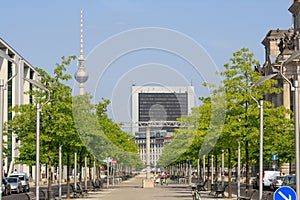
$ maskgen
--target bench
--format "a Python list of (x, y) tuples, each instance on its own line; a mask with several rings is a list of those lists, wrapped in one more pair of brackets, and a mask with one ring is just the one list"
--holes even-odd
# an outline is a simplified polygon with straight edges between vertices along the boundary
[(207, 189), (206, 190), (205, 186), (208, 180), (207, 179), (202, 183), (197, 185), (197, 190), (200, 191), (206, 191)]
[(223, 197), (225, 197), (225, 193), (224, 195), (227, 186), (229, 185), (224, 185), (224, 186), (217, 184), (212, 184), (211, 188), (211, 192), (208, 194), (215, 197), (218, 197), (220, 195)]
[(32, 192), (29, 192), (25, 193), (25, 194), (28, 200), (36, 200), (36, 197), (34, 193)]
[(73, 193), (73, 198), (79, 198), (80, 196), (83, 197), (84, 195), (81, 189), (77, 187), (76, 190), (73, 184), (70, 184), (71, 189)]
[(249, 197), (247, 196), (240, 196), (236, 199), (239, 200), (252, 200), (252, 198), (253, 194), (257, 191), (256, 190), (252, 190), (252, 191)]
[(77, 184), (77, 189), (81, 191), (83, 192), (81, 193), (88, 193), (88, 189), (87, 188), (83, 189), (82, 185), (78, 183)]
[(186, 184), (187, 183), (187, 179), (185, 178), (179, 178), (178, 183), (181, 184)]
[(92, 181), (93, 192), (94, 191), (99, 191), (97, 190), (102, 189), (101, 185), (97, 184), (97, 182), (96, 181)]
[(40, 191), (39, 195), (40, 193), (39, 199), (42, 200), (47, 200), (47, 190), (40, 190)]

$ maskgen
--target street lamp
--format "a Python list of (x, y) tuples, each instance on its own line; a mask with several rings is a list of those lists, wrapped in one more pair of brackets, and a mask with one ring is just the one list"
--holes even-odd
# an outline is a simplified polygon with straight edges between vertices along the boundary
[(262, 200), (263, 192), (263, 187), (262, 183), (263, 175), (263, 133), (263, 121), (264, 123), (263, 116), (263, 100), (259, 100), (261, 101), (259, 103), (252, 95), (252, 88), (255, 86), (257, 86), (270, 79), (277, 75), (278, 74), (271, 74), (266, 76), (265, 76), (253, 84), (250, 88), (250, 94), (251, 98), (255, 101), (260, 109), (260, 148), (259, 153), (260, 151), (259, 162), (259, 200)]
[[(291, 82), (283, 73), (283, 66), (288, 63), (293, 61), (295, 59), (300, 56), (300, 50), (299, 50), (295, 52), (289, 57), (282, 62), (280, 66), (280, 73), (283, 78), (289, 83), (291, 87), (291, 91), (294, 91), (294, 118), (295, 142), (295, 150), (296, 170), (296, 174), (295, 172), (296, 178), (296, 185), (297, 199), (300, 199), (300, 183), (299, 185), (300, 179), (300, 163), (299, 140), (299, 95), (298, 86), (299, 88), (298, 81), (298, 77), (295, 78), (294, 85)], [(296, 75), (297, 77), (297, 72)]]
[[(0, 179), (2, 182), (3, 174), (3, 153), (3, 132), (4, 114), (4, 91), (6, 88), (6, 84), (14, 78), (17, 74), (14, 74), (12, 77), (5, 82), (4, 81), (3, 79), (0, 79)], [(5, 53), (1, 50), (0, 51), (0, 57), (4, 58), (9, 61), (14, 63), (17, 64), (17, 62), (15, 61)], [(2, 199), (2, 184), (0, 184), (0, 199)]]
[(41, 107), (46, 104), (47, 104), (50, 99), (50, 91), (46, 88), (40, 83), (34, 80), (26, 78), (23, 79), (34, 85), (42, 90), (46, 91), (48, 93), (48, 97), (47, 101), (40, 106), (40, 104), (37, 100), (36, 105), (36, 200), (39, 200), (39, 185), (40, 169), (39, 171), (40, 165), (40, 126), (40, 117)]

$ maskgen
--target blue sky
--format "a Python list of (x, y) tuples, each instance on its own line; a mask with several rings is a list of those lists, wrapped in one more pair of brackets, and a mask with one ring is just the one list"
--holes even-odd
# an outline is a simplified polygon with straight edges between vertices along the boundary
[[(244, 47), (248, 47), (255, 55), (256, 59), (264, 64), (264, 48), (261, 42), (270, 29), (290, 29), (292, 22), (292, 17), (288, 10), (293, 0), (253, 0), (249, 1), (241, 0), (141, 0), (63, 0), (41, 1), (35, 0), (19, 1), (13, 0), (2, 2), (0, 16), (1, 22), (0, 37), (7, 42), (34, 66), (42, 68), (51, 73), (62, 56), (79, 55), (79, 12), (82, 7), (84, 14), (84, 50), (87, 61), (100, 44), (117, 34), (134, 29), (146, 27), (156, 27), (175, 31), (184, 34), (200, 45), (211, 59), (218, 70), (223, 70), (223, 66), (232, 57), (232, 53)], [(200, 86), (203, 79), (193, 76), (194, 72), (190, 68), (189, 64), (178, 57), (157, 49), (144, 49), (140, 51), (131, 52), (114, 61), (109, 69), (104, 72), (102, 80), (88, 80), (97, 82), (102, 91), (96, 96), (97, 100), (102, 97), (111, 99), (115, 98), (114, 116), (117, 120), (122, 121), (129, 116), (130, 86), (129, 82), (142, 85), (151, 83), (151, 77), (156, 75), (144, 74), (144, 68), (151, 64), (157, 77), (160, 71), (168, 70), (182, 77), (183, 82), (178, 82), (179, 85), (184, 82), (195, 86), (196, 96), (201, 96), (208, 93)], [(163, 85), (172, 84), (176, 85), (177, 76), (170, 76), (163, 83), (160, 78), (152, 82)], [(73, 62), (67, 72), (73, 75), (77, 68), (77, 63)], [(120, 118), (116, 117), (123, 115), (117, 112), (123, 107), (127, 109), (120, 112), (127, 113)], [(134, 76), (124, 76), (130, 72)], [(73, 87), (74, 81), (68, 83)], [(120, 95), (115, 91), (123, 91)], [(217, 71), (212, 68), (211, 73)], [(145, 80), (145, 76), (150, 78)], [(140, 77), (136, 79), (132, 77)]]

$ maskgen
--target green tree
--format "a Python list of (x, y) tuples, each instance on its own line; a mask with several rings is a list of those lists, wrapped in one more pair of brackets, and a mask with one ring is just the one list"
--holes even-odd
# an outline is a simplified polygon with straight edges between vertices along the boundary
[[(50, 101), (43, 105), (41, 109), (40, 130), (40, 162), (43, 164), (47, 164), (48, 174), (51, 174), (51, 166), (57, 165), (58, 155), (58, 147), (62, 145), (65, 153), (69, 154), (76, 151), (82, 144), (75, 129), (72, 112), (72, 89), (69, 87), (62, 83), (71, 79), (71, 75), (65, 74), (66, 68), (76, 57), (71, 56), (67, 58), (62, 57), (62, 62), (56, 65), (54, 72), (54, 77), (52, 77), (45, 71), (39, 68), (37, 70), (42, 78), (40, 81), (42, 85), (50, 91)], [(20, 155), (17, 161), (31, 166), (35, 164), (35, 157), (36, 153), (35, 148), (35, 138), (36, 130), (35, 126), (36, 122), (35, 118), (36, 114), (35, 106), (31, 104), (23, 105), (12, 108), (12, 112), (17, 113), (13, 119), (7, 123), (11, 130), (18, 135), (18, 139), (22, 142), (19, 148)], [(45, 91), (37, 90), (33, 90), (28, 93), (34, 97), (34, 101), (38, 101), (42, 104), (47, 101), (47, 94)], [(51, 190), (51, 179), (48, 182), (48, 189)]]
[[(189, 158), (197, 159), (202, 155), (214, 154), (216, 156), (221, 153), (221, 149), (226, 149), (227, 163), (229, 171), (229, 181), (231, 181), (231, 167), (237, 163), (237, 153), (238, 143), (240, 142), (242, 149), (241, 160), (247, 171), (247, 188), (250, 182), (249, 166), (258, 162), (259, 158), (259, 109), (255, 101), (251, 98), (250, 93), (251, 84), (256, 82), (263, 77), (255, 70), (255, 66), (260, 65), (253, 57), (253, 55), (248, 49), (244, 48), (239, 51), (234, 53), (229, 63), (224, 65), (225, 70), (219, 74), (224, 78), (220, 87), (212, 87), (212, 98), (201, 98), (203, 104), (197, 108), (193, 109), (192, 115), (180, 118), (191, 126), (187, 129), (181, 129), (176, 132), (174, 137), (180, 140), (172, 140), (171, 144), (166, 147), (160, 160), (160, 163), (166, 164), (166, 160), (171, 157), (172, 153), (185, 142), (191, 144), (185, 152), (181, 151), (177, 159), (173, 163)], [(291, 113), (282, 106), (274, 108), (271, 102), (264, 101), (264, 158), (270, 158), (272, 154), (276, 153), (281, 157), (283, 162), (293, 159), (293, 153), (288, 146), (293, 146), (293, 134), (290, 130), (292, 129), (292, 120), (286, 117)], [(263, 99), (264, 95), (282, 92), (276, 86), (277, 80), (269, 80), (259, 85), (252, 88), (252, 95), (257, 99)], [(214, 122), (214, 120), (222, 120), (224, 107), (226, 111), (224, 124), (221, 135), (216, 134), (219, 130), (221, 123)], [(187, 134), (192, 133), (194, 137), (191, 143), (190, 140), (180, 141), (182, 138), (181, 134)], [(231, 196), (231, 185), (229, 182), (229, 193)], [(265, 159), (264, 162), (269, 164), (270, 160)], [(225, 97), (225, 101), (221, 100)], [(217, 143), (214, 142), (217, 138)]]
[[(247, 187), (249, 187), (250, 182), (249, 167), (252, 160), (257, 160), (257, 154), (255, 154), (259, 146), (259, 110), (256, 103), (250, 96), (250, 90), (251, 84), (256, 82), (263, 77), (254, 68), (260, 64), (253, 58), (254, 56), (247, 48), (243, 48), (239, 51), (235, 52), (230, 60), (230, 63), (224, 65), (226, 71), (219, 73), (224, 77), (223, 88), (226, 98), (227, 111), (225, 124), (222, 135), (219, 141), (224, 145), (225, 145), (229, 152), (236, 149), (238, 142), (240, 142), (245, 151), (244, 160), (245, 158)], [(270, 102), (265, 101), (264, 111), (265, 115), (265, 127), (269, 127), (265, 131), (266, 142), (271, 137), (278, 136), (284, 131), (290, 128), (291, 121), (285, 117), (289, 112), (282, 107), (275, 108)], [(263, 99), (263, 95), (275, 93), (280, 93), (279, 89), (272, 86), (278, 83), (274, 80), (269, 80), (257, 86), (252, 88), (252, 95), (257, 99)], [(264, 154), (265, 156), (271, 153), (267, 148), (273, 143), (265, 143), (264, 147), (266, 151)], [(271, 124), (277, 124), (278, 129), (272, 129)], [(278, 113), (275, 116), (274, 113)]]
[(130, 166), (134, 166), (139, 168), (142, 164), (141, 159), (139, 158), (137, 146), (134, 142), (133, 136), (121, 130), (120, 125), (115, 123), (108, 117), (107, 112), (107, 107), (110, 103), (109, 100), (104, 100), (96, 105), (92, 105), (90, 102), (91, 100), (91, 96), (86, 96), (82, 95), (75, 98), (74, 101), (73, 109), (75, 124), (81, 139), (88, 149), (91, 152), (95, 155), (98, 160), (103, 160), (109, 157), (116, 159), (119, 164)]

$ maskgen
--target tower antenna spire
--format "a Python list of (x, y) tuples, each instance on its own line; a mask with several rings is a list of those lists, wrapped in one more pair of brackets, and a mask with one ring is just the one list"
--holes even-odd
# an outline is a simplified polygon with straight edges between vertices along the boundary
[(83, 11), (84, 10), (80, 9), (80, 59), (84, 59), (83, 50)]
[(79, 84), (79, 94), (82, 95), (85, 93), (84, 88), (84, 84), (88, 79), (88, 74), (85, 69), (85, 61), (83, 53), (83, 12), (81, 8), (80, 10), (80, 55), (78, 59), (78, 69), (75, 73), (74, 75), (76, 80)]

